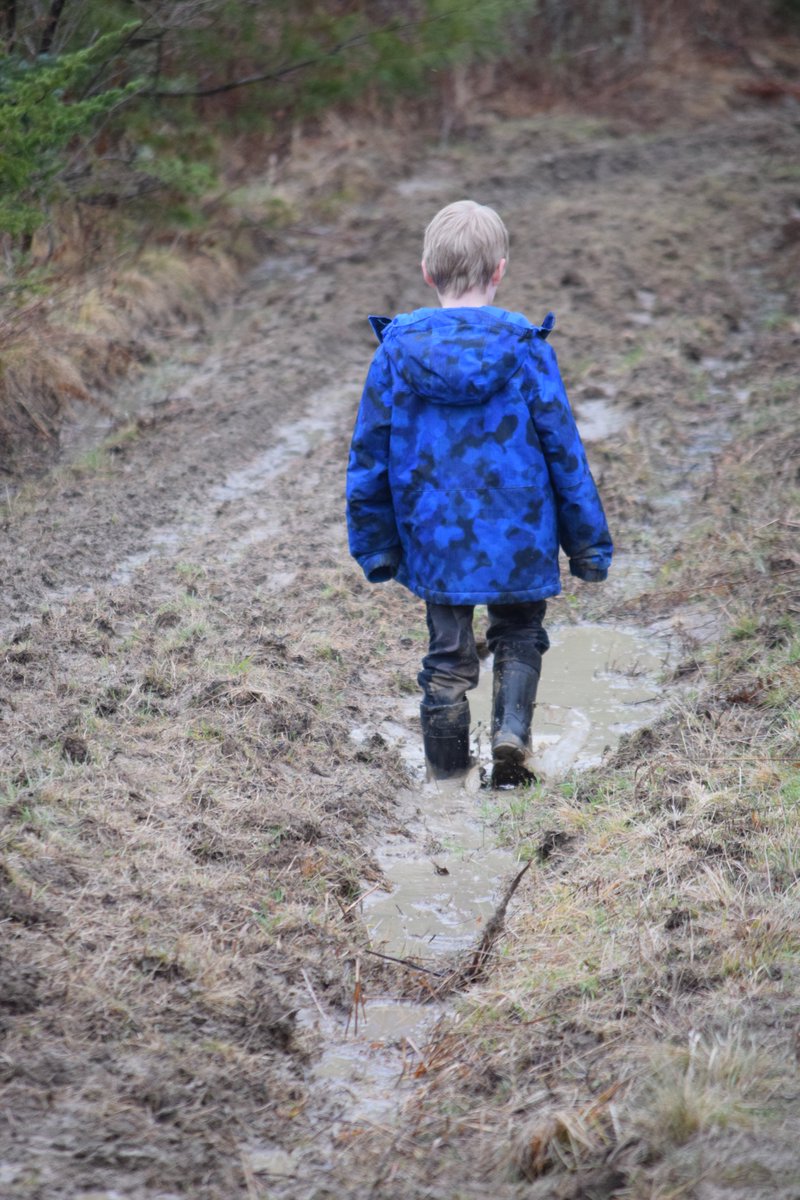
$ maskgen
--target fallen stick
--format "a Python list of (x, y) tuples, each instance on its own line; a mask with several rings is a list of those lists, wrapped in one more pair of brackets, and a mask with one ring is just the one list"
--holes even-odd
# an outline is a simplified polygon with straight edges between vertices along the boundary
[(380, 887), (382, 886), (382, 880), (378, 880), (374, 885), (360, 895), (346, 907), (342, 908), (342, 914), (346, 916), (358, 905), (365, 899), (376, 891)]
[(327, 1022), (328, 1019), (318, 1000), (308, 976), (306, 972), (305, 968), (301, 968), (301, 972), (312, 1000), (318, 1011), (322, 1019)]
[(442, 978), (446, 976), (447, 972), (434, 970), (416, 963), (409, 959), (397, 957), (376, 951), (368, 948), (365, 953), (369, 955), (407, 967), (414, 970), (430, 974)]
[(534, 862), (531, 858), (512, 880), (499, 904), (489, 920), (468, 964), (462, 968), (451, 973), (436, 992), (436, 996), (472, 984), (482, 975), (496, 943), (504, 930), (507, 907), (522, 879)]

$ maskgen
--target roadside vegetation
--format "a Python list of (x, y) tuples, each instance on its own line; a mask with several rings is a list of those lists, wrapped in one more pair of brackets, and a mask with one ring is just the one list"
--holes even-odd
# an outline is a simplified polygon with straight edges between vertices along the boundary
[(91, 399), (152, 350), (152, 334), (179, 320), (200, 319), (214, 296), (229, 295), (234, 276), (259, 259), (276, 230), (309, 214), (307, 205), (288, 205), (273, 184), (300, 131), (333, 110), (375, 112), (376, 123), (384, 119), (397, 99), (437, 85), (434, 74), (502, 51), (530, 6), (501, 0), (482, 5), (450, 5), (440, 0), (411, 0), (403, 5), (251, 3), (246, 0), (137, 5), (61, 0), (46, 5), (35, 0), (0, 8), (0, 142), (0, 248), (0, 428), (5, 440), (2, 468), (13, 470), (15, 449), (38, 449), (46, 462), (57, 442), (62, 412), (71, 399)]

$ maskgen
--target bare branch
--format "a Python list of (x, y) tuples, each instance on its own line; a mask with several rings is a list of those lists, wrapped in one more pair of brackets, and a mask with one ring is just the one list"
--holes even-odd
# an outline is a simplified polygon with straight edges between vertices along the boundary
[(3, 0), (0, 4), (0, 12), (2, 15), (2, 29), (6, 52), (11, 53), (14, 48), (16, 40), (17, 14), (17, 5), (16, 0)]
[(257, 83), (278, 80), (291, 74), (317, 65), (340, 54), (345, 50), (365, 41), (369, 35), (361, 34), (336, 45), (321, 55), (294, 63), (271, 71), (253, 75), (208, 88), (177, 90), (158, 89), (142, 92), (145, 96), (163, 98), (202, 98), (218, 95)]
[(45, 27), (40, 41), (39, 50), (39, 54), (47, 54), (51, 50), (62, 14), (67, 0), (52, 0)]
[[(178, 90), (157, 89), (141, 92), (142, 95), (152, 98), (203, 98), (221, 94), (258, 83), (275, 81), (297, 72), (313, 67), (338, 56), (345, 51), (366, 42), (375, 34), (396, 33), (411, 29), (417, 29), (446, 19), (464, 10), (453, 8), (426, 19), (393, 23), (355, 35), (338, 43), (317, 56), (282, 66), (276, 69), (205, 88)], [(476, 3), (467, 7), (478, 7)]]

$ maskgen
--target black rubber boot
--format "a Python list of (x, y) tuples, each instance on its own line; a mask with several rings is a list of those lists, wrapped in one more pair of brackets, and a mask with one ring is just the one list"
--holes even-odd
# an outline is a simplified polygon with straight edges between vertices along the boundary
[(429, 778), (444, 779), (467, 770), (470, 764), (469, 742), (470, 711), (468, 702), (465, 698), (453, 704), (431, 707), (421, 704), (420, 713)]
[(529, 781), (535, 777), (525, 766), (529, 751), (531, 723), (541, 668), (541, 653), (528, 650), (529, 662), (521, 661), (500, 650), (495, 656), (493, 675), (492, 749), (493, 765), (493, 782), (515, 784)]

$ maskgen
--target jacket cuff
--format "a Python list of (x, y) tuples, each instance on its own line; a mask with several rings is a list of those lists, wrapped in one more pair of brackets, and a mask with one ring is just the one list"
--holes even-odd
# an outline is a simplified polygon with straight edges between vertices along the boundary
[(570, 559), (570, 574), (586, 582), (601, 582), (607, 579), (608, 571), (608, 567), (599, 567), (587, 561), (578, 559)]
[(397, 547), (376, 554), (361, 560), (361, 565), (367, 580), (371, 583), (379, 583), (391, 580), (396, 574), (401, 558), (401, 548)]

